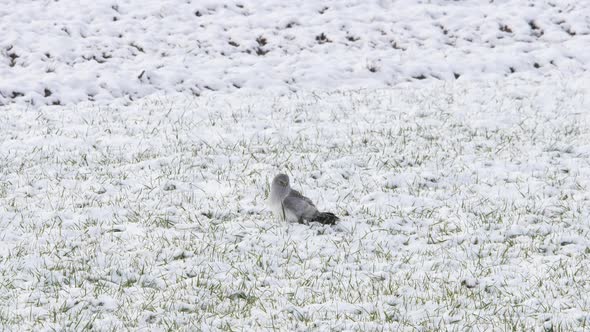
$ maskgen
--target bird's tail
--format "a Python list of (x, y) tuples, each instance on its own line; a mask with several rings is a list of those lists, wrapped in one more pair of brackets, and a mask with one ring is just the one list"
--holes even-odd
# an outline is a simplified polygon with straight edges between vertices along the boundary
[(322, 224), (332, 225), (336, 224), (336, 223), (339, 219), (337, 216), (332, 213), (328, 212), (320, 212), (310, 221), (314, 222), (318, 222)]

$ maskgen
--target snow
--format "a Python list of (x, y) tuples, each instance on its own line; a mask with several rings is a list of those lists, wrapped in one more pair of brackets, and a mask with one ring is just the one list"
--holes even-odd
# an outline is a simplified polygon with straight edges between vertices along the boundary
[[(152, 1), (71, 2), (63, 1), (3, 1), (0, 8), (0, 157), (0, 328), (8, 330), (313, 330), (328, 331), (437, 330), (587, 330), (590, 323), (590, 193), (590, 148), (589, 3), (572, 1), (334, 1), (330, 2)], [(321, 210), (333, 212), (342, 219), (336, 226), (288, 224), (274, 219), (267, 205), (270, 180), (279, 172), (289, 174), (293, 187), (312, 199)]]
[(87, 100), (107, 104), (114, 99), (124, 97), (134, 100), (157, 92), (171, 94), (178, 92), (199, 95), (212, 91), (267, 90), (287, 92), (337, 88), (378, 88), (418, 79), (494, 79), (521, 73), (531, 73), (536, 76), (577, 74), (589, 70), (590, 56), (586, 49), (590, 42), (590, 3), (583, 1), (436, 1), (401, 0), (397, 1), (294, 1), (286, 3), (274, 0), (247, 2), (237, 0), (209, 1), (37, 1), (25, 3), (17, 0), (5, 0), (0, 6), (0, 29), (3, 33), (0, 50), (0, 104), (73, 104)]
[[(332, 330), (431, 329), (445, 325), (448, 329), (559, 328), (583, 331), (588, 325), (589, 292), (587, 280), (590, 223), (589, 105), (590, 78), (583, 76), (565, 81), (510, 77), (496, 81), (419, 82), (378, 90), (339, 90), (281, 95), (267, 91), (220, 93), (197, 97), (184, 94), (151, 96), (132, 103), (120, 98), (105, 107), (86, 102), (72, 106), (45, 106), (33, 109), (14, 104), (5, 107), (0, 115), (0, 220), (2, 239), (0, 254), (3, 282), (0, 289), (2, 326), (13, 329), (201, 329), (245, 329)], [(285, 224), (274, 219), (266, 205), (269, 181), (280, 169), (289, 172), (295, 187), (313, 199), (321, 209), (335, 212), (343, 220), (336, 226)]]

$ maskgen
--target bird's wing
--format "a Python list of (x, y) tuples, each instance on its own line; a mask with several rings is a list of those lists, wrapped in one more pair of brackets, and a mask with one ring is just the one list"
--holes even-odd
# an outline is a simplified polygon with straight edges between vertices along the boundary
[(312, 206), (315, 207), (315, 204), (309, 198), (304, 196), (299, 192), (296, 190), (294, 190), (292, 189), (289, 194), (288, 197), (290, 196), (298, 198), (303, 200)]
[(318, 210), (310, 199), (302, 195), (298, 191), (292, 190), (283, 200), (283, 208), (287, 211), (294, 215), (299, 220), (303, 219), (308, 220), (314, 217), (318, 212)]

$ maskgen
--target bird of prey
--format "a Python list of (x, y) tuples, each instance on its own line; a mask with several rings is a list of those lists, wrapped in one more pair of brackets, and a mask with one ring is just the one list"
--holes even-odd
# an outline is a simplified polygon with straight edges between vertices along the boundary
[(290, 185), (289, 178), (286, 174), (278, 174), (273, 180), (271, 185), (269, 205), (276, 216), (283, 220), (290, 222), (294, 222), (303, 223), (308, 221), (313, 222), (317, 222), (324, 224), (334, 225), (339, 218), (331, 212), (319, 212), (311, 200), (295, 190), (291, 189)]

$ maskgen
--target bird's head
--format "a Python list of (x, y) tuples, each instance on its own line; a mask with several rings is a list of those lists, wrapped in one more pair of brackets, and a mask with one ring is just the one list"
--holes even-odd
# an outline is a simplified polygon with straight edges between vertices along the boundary
[(273, 186), (285, 187), (289, 187), (289, 177), (285, 174), (278, 174), (273, 180)]

